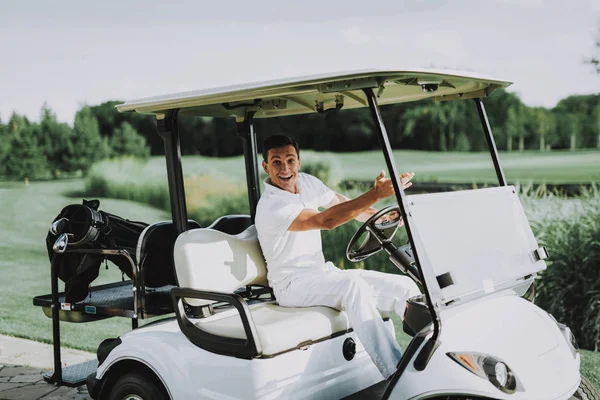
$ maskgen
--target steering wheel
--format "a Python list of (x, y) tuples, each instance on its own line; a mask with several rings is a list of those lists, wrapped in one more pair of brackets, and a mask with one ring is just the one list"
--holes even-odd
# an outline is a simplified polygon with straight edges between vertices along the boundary
[[(382, 249), (382, 243), (391, 241), (400, 225), (401, 220), (400, 209), (398, 205), (391, 205), (380, 210), (370, 217), (356, 232), (351, 239), (347, 247), (346, 254), (347, 259), (352, 262), (358, 262), (363, 260), (376, 253)], [(381, 218), (391, 214), (391, 218)]]

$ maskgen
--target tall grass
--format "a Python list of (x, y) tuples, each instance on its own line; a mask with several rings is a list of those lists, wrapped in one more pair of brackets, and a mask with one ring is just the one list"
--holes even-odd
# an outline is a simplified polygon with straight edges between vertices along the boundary
[(129, 200), (147, 204), (160, 209), (170, 210), (170, 201), (166, 173), (166, 169), (149, 171), (149, 164), (143, 160), (132, 158), (125, 158), (116, 160), (108, 160), (95, 164), (91, 169), (85, 182), (84, 196), (102, 197)]
[(550, 256), (547, 262), (548, 268), (540, 273), (537, 282), (537, 290), (536, 303), (550, 313), (558, 320), (570, 326), (581, 347), (596, 351), (600, 349), (600, 194), (594, 186), (586, 195), (580, 198), (557, 202), (552, 196), (547, 195), (533, 203), (530, 196), (527, 200), (532, 227), (540, 244), (548, 249)]

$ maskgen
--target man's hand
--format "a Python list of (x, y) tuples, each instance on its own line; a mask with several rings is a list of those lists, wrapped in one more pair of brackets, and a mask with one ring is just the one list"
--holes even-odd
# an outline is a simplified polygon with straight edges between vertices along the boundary
[(408, 172), (400, 175), (400, 181), (403, 186), (403, 189), (406, 189), (413, 185), (412, 184), (411, 180), (415, 175), (415, 173), (413, 172)]
[[(375, 183), (373, 188), (376, 196), (379, 200), (392, 196), (395, 193), (391, 179), (386, 177), (385, 171), (382, 170), (378, 177), (376, 178)], [(409, 173), (404, 173), (400, 175), (400, 182), (405, 190), (412, 185), (411, 179), (415, 176), (414, 171)]]

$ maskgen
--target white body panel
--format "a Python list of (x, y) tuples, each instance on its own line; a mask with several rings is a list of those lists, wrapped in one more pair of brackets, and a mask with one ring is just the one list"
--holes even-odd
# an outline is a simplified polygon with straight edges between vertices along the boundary
[[(469, 394), (499, 399), (534, 400), (569, 399), (579, 385), (579, 355), (574, 356), (556, 324), (546, 312), (516, 295), (511, 290), (477, 301), (452, 308), (440, 313), (442, 324), (441, 345), (435, 352), (424, 371), (417, 371), (411, 362), (395, 387), (390, 399), (419, 399), (438, 394)], [(488, 354), (506, 363), (517, 377), (517, 392), (513, 394), (503, 393), (486, 380), (472, 373), (447, 356), (447, 352), (471, 352)]]
[[(270, 358), (248, 360), (214, 354), (195, 346), (182, 334), (176, 321), (172, 320), (132, 331), (122, 336), (122, 343), (113, 350), (98, 369), (97, 376), (100, 380), (112, 365), (122, 360), (132, 359), (148, 365), (161, 379), (173, 400), (198, 399), (278, 399), (282, 398), (307, 399), (330, 399), (341, 398), (375, 384), (383, 379), (354, 334), (350, 333), (308, 346), (305, 350), (295, 350)], [(344, 359), (342, 351), (344, 340), (349, 337), (353, 338), (357, 346), (356, 356), (351, 362)], [(393, 322), (387, 321), (389, 328), (393, 331)]]
[[(453, 394), (467, 394), (499, 399), (532, 400), (569, 399), (579, 385), (579, 355), (574, 356), (556, 324), (544, 311), (508, 290), (480, 300), (451, 308), (440, 314), (443, 328), (440, 344), (424, 371), (417, 371), (413, 365), (415, 355), (391, 394), (390, 399), (424, 399), (434, 395)], [(376, 383), (383, 379), (353, 333), (347, 334), (312, 345), (303, 350), (294, 350), (271, 358), (248, 360), (214, 354), (194, 346), (180, 331), (176, 321), (172, 320), (133, 331), (121, 337), (123, 343), (115, 348), (98, 370), (97, 376), (100, 380), (113, 364), (125, 359), (133, 359), (148, 365), (161, 379), (173, 399), (275, 399), (282, 398), (305, 399), (339, 399)], [(448, 352), (482, 352), (504, 361), (514, 373), (518, 382), (517, 393), (505, 395), (488, 381), (476, 376), (447, 356)], [(342, 353), (342, 344), (347, 337), (351, 337), (357, 342), (357, 355), (352, 361), (346, 361)], [(388, 320), (388, 327), (393, 330), (393, 324)]]

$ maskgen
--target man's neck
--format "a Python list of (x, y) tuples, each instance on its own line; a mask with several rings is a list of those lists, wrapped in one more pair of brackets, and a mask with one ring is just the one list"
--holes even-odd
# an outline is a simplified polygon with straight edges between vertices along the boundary
[(299, 192), (298, 182), (297, 181), (294, 187), (294, 192), (288, 191), (273, 183), (270, 177), (267, 177), (265, 181), (266, 183), (279, 189), (286, 192), (294, 194), (298, 194)]

